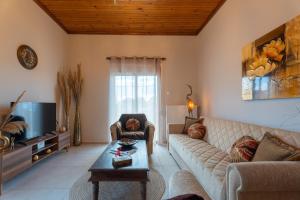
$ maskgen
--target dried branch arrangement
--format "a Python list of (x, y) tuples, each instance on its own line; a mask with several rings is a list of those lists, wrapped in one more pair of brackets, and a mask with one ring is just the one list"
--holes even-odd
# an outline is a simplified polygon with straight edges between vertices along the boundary
[(81, 69), (81, 65), (79, 64), (78, 63), (77, 68), (74, 72), (70, 71), (69, 70), (68, 77), (68, 82), (69, 86), (71, 89), (73, 97), (75, 104), (75, 109), (74, 127), (73, 144), (77, 146), (79, 146), (81, 143), (81, 128), (80, 109), (80, 100), (82, 95), (83, 79)]
[(81, 66), (79, 63), (77, 66), (77, 70), (73, 72), (71, 71), (69, 71), (68, 75), (68, 79), (69, 87), (71, 88), (73, 96), (75, 103), (79, 105), (82, 93), (83, 79), (81, 70)]
[(10, 134), (20, 134), (27, 126), (27, 124), (23, 121), (11, 121), (13, 118), (12, 113), (14, 112), (17, 105), (23, 96), (24, 96), (25, 92), (24, 90), (19, 97), (16, 100), (10, 108), (6, 115), (5, 116), (3, 120), (3, 121), (0, 122), (0, 131), (6, 132)]
[(68, 74), (65, 72), (58, 72), (57, 75), (57, 79), (59, 90), (60, 92), (63, 105), (64, 119), (64, 123), (67, 129), (68, 130), (69, 130), (70, 122), (69, 122), (71, 103), (71, 97), (72, 93), (68, 83)]

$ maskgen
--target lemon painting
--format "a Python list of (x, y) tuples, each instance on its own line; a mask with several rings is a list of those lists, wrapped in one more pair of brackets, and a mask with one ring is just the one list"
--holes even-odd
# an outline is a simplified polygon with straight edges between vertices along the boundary
[(300, 97), (300, 15), (285, 24), (277, 28), (244, 47), (242, 51), (242, 96), (243, 100), (267, 99), (286, 98), (295, 98)]

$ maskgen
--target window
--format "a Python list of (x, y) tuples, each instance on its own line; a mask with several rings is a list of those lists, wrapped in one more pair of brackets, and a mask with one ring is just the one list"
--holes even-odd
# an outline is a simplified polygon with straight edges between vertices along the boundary
[(141, 76), (143, 75), (133, 76), (128, 75), (122, 76), (114, 76), (114, 88), (111, 88), (115, 98), (112, 98), (112, 106), (114, 110), (114, 115), (112, 120), (115, 121), (119, 118), (121, 114), (128, 113), (146, 113), (147, 119), (153, 123), (157, 126), (158, 110), (158, 100), (157, 76), (150, 75), (148, 76)]
[(144, 113), (149, 121), (155, 125), (155, 140), (159, 143), (166, 141), (165, 130), (165, 109), (164, 96), (162, 94), (164, 90), (164, 86), (162, 77), (161, 58), (134, 57), (132, 58), (120, 57), (122, 58), (112, 57), (110, 61), (109, 105), (109, 123), (111, 124), (117, 121), (122, 114), (139, 113)]

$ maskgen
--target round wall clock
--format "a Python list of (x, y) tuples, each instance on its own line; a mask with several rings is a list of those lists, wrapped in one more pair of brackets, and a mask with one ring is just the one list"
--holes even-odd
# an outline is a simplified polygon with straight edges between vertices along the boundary
[(30, 47), (26, 45), (20, 45), (17, 51), (17, 56), (20, 63), (23, 67), (30, 70), (35, 68), (38, 62), (38, 58), (37, 55), (34, 50)]

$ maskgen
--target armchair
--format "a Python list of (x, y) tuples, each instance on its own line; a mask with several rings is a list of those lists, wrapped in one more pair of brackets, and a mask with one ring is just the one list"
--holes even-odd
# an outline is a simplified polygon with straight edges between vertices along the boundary
[[(147, 146), (148, 154), (152, 154), (153, 150), (153, 144), (154, 134), (155, 128), (153, 124), (147, 120), (145, 114), (122, 114), (119, 120), (110, 126), (112, 140), (118, 140), (124, 138), (128, 138), (138, 140), (146, 140)], [(140, 122), (140, 127), (135, 131), (130, 131), (126, 129), (126, 123), (129, 119), (133, 119), (132, 118), (136, 119)]]

